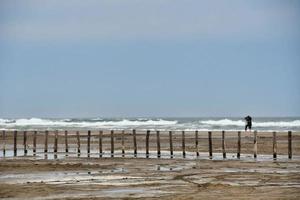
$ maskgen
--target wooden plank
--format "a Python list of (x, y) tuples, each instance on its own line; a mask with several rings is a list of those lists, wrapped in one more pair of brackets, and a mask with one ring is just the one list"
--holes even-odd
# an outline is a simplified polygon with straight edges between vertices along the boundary
[(102, 157), (103, 152), (102, 147), (102, 142), (103, 132), (101, 129), (99, 132), (99, 157)]
[(69, 131), (65, 130), (65, 151), (67, 154), (69, 149), (68, 146), (68, 132)]
[(36, 154), (36, 143), (37, 135), (37, 131), (34, 131), (33, 140), (33, 153), (34, 157)]
[(17, 156), (17, 132), (15, 129), (14, 134), (14, 156)]
[(197, 140), (199, 140), (198, 135), (198, 130), (196, 130), (195, 133), (195, 144), (196, 152), (196, 156), (199, 157), (199, 146), (198, 145), (199, 141)]
[(208, 139), (209, 153), (209, 157), (211, 160), (213, 155), (212, 148), (212, 132), (209, 131), (208, 134)]
[(147, 130), (146, 135), (146, 158), (149, 158), (149, 144), (150, 130)]
[(91, 132), (92, 131), (88, 130), (87, 143), (87, 156), (90, 157), (90, 144)]
[(54, 144), (54, 153), (56, 154), (58, 151), (58, 130), (55, 130)]
[(80, 139), (80, 135), (79, 131), (76, 131), (77, 145), (77, 152), (78, 156), (80, 156), (81, 150)]
[(257, 131), (254, 131), (254, 151), (253, 149), (254, 154), (254, 158), (257, 158)]
[(3, 148), (3, 157), (5, 157), (6, 151), (6, 133), (4, 129), (2, 132)]
[(238, 136), (237, 151), (237, 158), (240, 159), (241, 147), (241, 133), (242, 132), (238, 131)]
[(185, 131), (182, 131), (182, 149), (183, 157), (184, 159), (186, 155), (185, 148)]
[(290, 131), (288, 131), (288, 158), (291, 159), (292, 157), (292, 132)]
[(172, 135), (172, 131), (169, 131), (169, 136), (170, 150), (170, 157), (173, 158), (173, 142)]
[(156, 131), (157, 141), (157, 157), (160, 158), (161, 157), (161, 153), (160, 138), (160, 131)]
[(114, 157), (114, 132), (115, 131), (111, 130), (111, 157)]
[(126, 156), (125, 155), (125, 151), (124, 138), (125, 132), (126, 131), (122, 130), (122, 135), (120, 136), (122, 137), (121, 140), (122, 145), (121, 143), (122, 147), (122, 157)]
[(276, 133), (274, 130), (273, 135), (273, 159), (276, 159), (277, 157), (277, 140)]
[(133, 129), (133, 137), (134, 151), (134, 157), (137, 157), (137, 148), (136, 135), (136, 131), (137, 130)]
[(27, 131), (23, 131), (23, 140), (24, 154), (26, 156), (28, 151), (27, 150)]
[(47, 153), (48, 151), (48, 135), (49, 133), (47, 129), (45, 132), (45, 138), (44, 149), (44, 153)]
[(222, 150), (224, 160), (226, 157), (226, 150), (225, 135), (225, 131), (222, 131)]

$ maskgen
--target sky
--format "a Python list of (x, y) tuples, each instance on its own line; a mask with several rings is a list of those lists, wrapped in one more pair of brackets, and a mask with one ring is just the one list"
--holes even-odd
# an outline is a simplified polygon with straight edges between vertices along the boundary
[(34, 117), (55, 118), (78, 117), (229, 117), (250, 115), (255, 116), (300, 116), (300, 0), (253, 0), (249, 1), (229, 0), (113, 0), (71, 0), (26, 0), (22, 1), (12, 0), (0, 0), (0, 118), (27, 118)]

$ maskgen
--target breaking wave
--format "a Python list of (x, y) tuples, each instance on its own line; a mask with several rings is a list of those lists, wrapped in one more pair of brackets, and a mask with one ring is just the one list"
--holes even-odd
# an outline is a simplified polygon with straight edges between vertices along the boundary
[(57, 120), (45, 119), (35, 118), (31, 118), (29, 119), (18, 119), (14, 120), (4, 119), (0, 119), (0, 126), (9, 127), (30, 126), (59, 127), (94, 127), (96, 128), (115, 127), (140, 126), (154, 126), (173, 125), (177, 124), (177, 121), (170, 121), (161, 119), (153, 120), (134, 120), (124, 119), (116, 121), (105, 121), (99, 118), (88, 120), (77, 120), (67, 119)]
[[(300, 127), (300, 120), (295, 120), (291, 121), (273, 121), (259, 122), (253, 121), (253, 126), (256, 127)], [(245, 124), (245, 122), (241, 120), (234, 120), (226, 119), (223, 119), (219, 120), (210, 120), (200, 121), (200, 123), (208, 125), (221, 126), (244, 126)]]

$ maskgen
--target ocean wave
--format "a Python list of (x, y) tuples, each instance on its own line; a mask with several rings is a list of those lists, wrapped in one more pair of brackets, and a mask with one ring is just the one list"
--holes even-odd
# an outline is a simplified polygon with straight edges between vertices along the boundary
[(55, 120), (45, 119), (35, 118), (32, 118), (28, 119), (18, 119), (14, 120), (0, 119), (0, 125), (5, 127), (24, 126), (47, 126), (54, 127), (52, 126), (65, 127), (100, 127), (98, 128), (109, 126), (115, 126), (115, 127), (119, 126), (123, 127), (130, 126), (154, 126), (173, 125), (177, 124), (177, 121), (170, 121), (161, 119), (155, 120), (147, 120), (143, 121), (137, 120), (131, 120), (125, 119), (117, 121), (83, 121), (85, 120), (79, 121), (73, 121), (69, 119)]
[[(275, 121), (257, 122), (253, 121), (253, 126), (256, 127), (300, 127), (300, 120), (295, 120), (291, 121)], [(220, 126), (243, 126), (245, 125), (245, 121), (241, 120), (234, 120), (226, 119), (223, 119), (219, 120), (210, 120), (200, 121), (198, 122), (205, 125)]]

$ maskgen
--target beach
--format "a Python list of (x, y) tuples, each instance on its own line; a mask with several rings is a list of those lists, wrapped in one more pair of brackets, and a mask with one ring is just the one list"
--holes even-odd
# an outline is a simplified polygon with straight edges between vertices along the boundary
[(160, 155), (158, 159), (157, 144), (157, 131), (151, 131), (149, 135), (149, 158), (145, 158), (146, 136), (146, 131), (136, 131), (137, 154), (135, 155), (133, 149), (133, 138), (132, 131), (128, 130), (124, 133), (124, 146), (125, 154), (122, 154), (122, 130), (113, 131), (114, 144), (114, 158), (111, 157), (111, 131), (102, 131), (102, 145), (103, 155), (99, 156), (99, 131), (91, 131), (90, 146), (90, 158), (87, 154), (87, 131), (80, 131), (81, 152), (78, 158), (77, 152), (76, 131), (68, 131), (68, 153), (65, 152), (65, 131), (58, 131), (58, 152), (55, 159), (53, 147), (56, 132), (50, 131), (48, 135), (48, 153), (44, 156), (44, 145), (45, 137), (44, 132), (37, 132), (37, 153), (33, 157), (32, 142), (34, 132), (26, 131), (27, 141), (27, 154), (24, 156), (24, 135), (23, 131), (18, 131), (17, 142), (18, 146), (17, 157), (13, 157), (12, 153), (13, 147), (13, 132), (7, 132), (6, 143), (6, 157), (0, 157), (0, 197), (7, 199), (157, 199), (205, 199), (209, 198), (228, 199), (236, 198), (241, 199), (300, 199), (300, 132), (292, 132), (292, 159), (288, 159), (288, 137), (286, 132), (278, 132), (276, 136), (277, 140), (277, 159), (273, 161), (273, 134), (269, 132), (257, 132), (257, 158), (255, 159), (253, 153), (253, 132), (241, 132), (241, 140), (240, 159), (237, 158), (237, 132), (226, 132), (226, 159), (223, 158), (222, 149), (222, 132), (212, 132), (212, 148), (213, 156), (209, 158), (208, 147), (208, 132), (198, 132), (198, 146), (199, 156), (197, 157), (194, 131), (184, 132), (185, 146), (185, 158), (183, 158), (182, 145), (182, 131), (172, 132), (174, 153), (173, 158), (170, 157), (169, 133), (163, 131), (159, 132), (160, 146)]
[(290, 161), (261, 161), (263, 162), (238, 160), (230, 161), (203, 160), (169, 159), (120, 158), (84, 159), (66, 159), (53, 161), (24, 159), (20, 159), (9, 159), (4, 162), (0, 162), (1, 175), (0, 192), (1, 198), (10, 199), (154, 199), (158, 198), (163, 199), (206, 199), (210, 198), (225, 199), (231, 199), (234, 197), (238, 199), (300, 199), (300, 162), (292, 160)]

